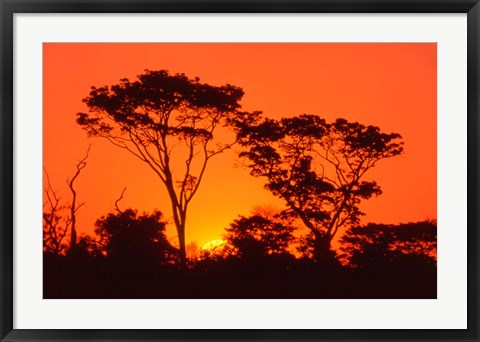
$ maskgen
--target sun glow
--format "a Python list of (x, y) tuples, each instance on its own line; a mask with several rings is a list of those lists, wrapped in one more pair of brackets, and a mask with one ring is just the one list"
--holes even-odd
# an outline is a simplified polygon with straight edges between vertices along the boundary
[(201, 248), (202, 251), (212, 251), (220, 249), (222, 249), (226, 243), (226, 241), (221, 239), (214, 239), (216, 240), (212, 240), (203, 245)]

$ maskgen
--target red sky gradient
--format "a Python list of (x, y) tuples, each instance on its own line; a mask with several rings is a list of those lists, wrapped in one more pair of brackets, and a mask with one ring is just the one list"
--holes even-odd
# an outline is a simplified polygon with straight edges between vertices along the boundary
[[(362, 208), (367, 213), (361, 222), (392, 223), (436, 219), (437, 115), (437, 63), (436, 44), (402, 43), (383, 44), (261, 43), (203, 43), (153, 44), (45, 43), (44, 48), (44, 141), (44, 166), (48, 171), (53, 186), (65, 201), (70, 200), (66, 179), (74, 175), (76, 163), (85, 155), (88, 145), (92, 144), (88, 164), (76, 182), (78, 200), (87, 204), (78, 211), (77, 224), (79, 233), (92, 233), (95, 220), (111, 211), (123, 188), (128, 187), (120, 204), (121, 208), (131, 207), (145, 212), (158, 208), (171, 220), (170, 206), (165, 189), (152, 170), (128, 153), (99, 138), (87, 138), (86, 134), (75, 122), (77, 112), (89, 111), (81, 100), (88, 95), (91, 86), (113, 85), (126, 76), (132, 80), (146, 69), (154, 70), (165, 69), (173, 73), (184, 73), (191, 78), (198, 76), (203, 82), (218, 86), (227, 83), (243, 88), (245, 95), (241, 103), (244, 110), (261, 110), (269, 117), (291, 116), (306, 113), (318, 114), (330, 121), (338, 117), (378, 126), (385, 132), (400, 132), (405, 142), (405, 155), (379, 162), (366, 178), (377, 180), (384, 194), (365, 202)], [(247, 169), (238, 165), (237, 148), (212, 159), (199, 190), (191, 204), (187, 224), (187, 242), (196, 241), (200, 247), (208, 241), (221, 238), (223, 231), (239, 214), (248, 215), (255, 206), (271, 205), (281, 208), (282, 202), (263, 189), (263, 180), (251, 177)], [(172, 225), (168, 235), (176, 235)]]

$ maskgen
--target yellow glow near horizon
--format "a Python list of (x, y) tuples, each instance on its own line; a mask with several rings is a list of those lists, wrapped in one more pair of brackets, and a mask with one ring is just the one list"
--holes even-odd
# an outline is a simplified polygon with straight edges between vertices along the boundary
[(208, 242), (201, 247), (201, 250), (211, 251), (222, 247), (226, 244), (226, 240), (219, 239), (215, 239)]

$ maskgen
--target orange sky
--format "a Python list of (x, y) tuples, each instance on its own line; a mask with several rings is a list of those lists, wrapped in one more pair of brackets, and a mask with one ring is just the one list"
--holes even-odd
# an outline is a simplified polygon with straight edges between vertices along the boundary
[[(74, 175), (76, 162), (84, 156), (90, 143), (92, 147), (88, 164), (76, 182), (79, 201), (87, 204), (78, 211), (78, 232), (92, 233), (95, 220), (111, 211), (123, 188), (127, 187), (120, 208), (132, 207), (145, 212), (158, 208), (171, 220), (170, 206), (164, 189), (158, 178), (144, 163), (100, 138), (87, 138), (86, 134), (75, 122), (77, 112), (89, 111), (81, 100), (88, 95), (91, 86), (113, 85), (125, 77), (132, 79), (146, 69), (154, 70), (165, 69), (173, 73), (184, 73), (191, 78), (198, 76), (203, 82), (218, 86), (227, 83), (243, 88), (245, 95), (241, 103), (244, 110), (262, 110), (266, 116), (277, 118), (305, 113), (318, 114), (330, 121), (338, 117), (379, 126), (383, 131), (400, 133), (406, 142), (404, 155), (380, 162), (367, 178), (376, 180), (384, 194), (366, 202), (362, 207), (366, 214), (362, 222), (392, 223), (436, 219), (436, 44), (314, 44), (310, 43), (270, 44), (197, 44), (105, 44), (45, 43), (44, 48), (44, 163), (54, 187), (64, 200), (71, 200), (65, 179)], [(221, 238), (224, 228), (240, 214), (248, 215), (255, 206), (273, 205), (281, 209), (282, 202), (263, 189), (263, 180), (251, 177), (248, 170), (235, 164), (237, 148), (212, 159), (199, 190), (191, 204), (187, 224), (187, 242), (197, 241), (200, 246), (211, 240)], [(168, 235), (176, 235), (172, 226)]]

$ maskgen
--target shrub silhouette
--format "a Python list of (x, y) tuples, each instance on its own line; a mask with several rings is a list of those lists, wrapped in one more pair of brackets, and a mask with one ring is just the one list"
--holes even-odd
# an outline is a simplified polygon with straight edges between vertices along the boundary
[(148, 266), (161, 265), (166, 265), (178, 261), (178, 251), (169, 242), (165, 235), (166, 224), (160, 211), (155, 211), (150, 214), (144, 213), (140, 215), (136, 210), (131, 209), (127, 209), (117, 213), (111, 213), (106, 216), (99, 219), (95, 225), (95, 232), (98, 237), (98, 246), (102, 253), (111, 261), (127, 266), (144, 268)]
[(294, 229), (293, 227), (271, 219), (257, 215), (247, 217), (241, 217), (234, 221), (226, 231), (225, 239), (233, 248), (235, 254), (241, 257), (258, 257), (276, 254), (289, 254), (288, 249), (294, 239), (293, 233)]
[(342, 245), (341, 249), (345, 254), (344, 256), (352, 267), (362, 269), (371, 269), (399, 267), (410, 268), (416, 269), (420, 267), (424, 267), (430, 269), (435, 269), (437, 232), (435, 223), (428, 221), (402, 224), (396, 225), (370, 224), (360, 227), (351, 227), (340, 240)]

